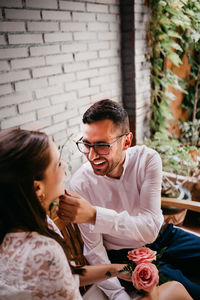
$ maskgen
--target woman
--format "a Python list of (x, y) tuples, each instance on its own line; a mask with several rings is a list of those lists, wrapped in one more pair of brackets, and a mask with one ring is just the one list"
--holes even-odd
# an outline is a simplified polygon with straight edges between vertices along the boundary
[[(82, 299), (80, 294), (76, 276), (71, 274), (81, 273), (80, 280), (84, 285), (106, 279), (108, 273), (115, 277), (118, 270), (123, 268), (124, 264), (118, 264), (95, 266), (85, 266), (84, 269), (78, 269), (71, 266), (68, 262), (66, 256), (66, 245), (64, 240), (55, 232), (48, 227), (46, 215), (50, 203), (56, 199), (64, 193), (64, 180), (66, 167), (60, 159), (60, 155), (56, 146), (44, 133), (15, 129), (14, 130), (2, 131), (0, 134), (0, 189), (1, 193), (0, 226), (0, 299), (27, 299), (64, 299), (75, 300)], [(169, 300), (168, 290), (173, 287), (173, 300), (191, 300), (191, 298), (182, 286), (176, 283), (167, 283), (165, 289), (165, 284), (149, 293), (145, 299), (150, 299)]]

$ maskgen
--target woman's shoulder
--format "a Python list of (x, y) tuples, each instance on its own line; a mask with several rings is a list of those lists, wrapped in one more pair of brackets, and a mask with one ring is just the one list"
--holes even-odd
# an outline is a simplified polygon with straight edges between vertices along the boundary
[(41, 251), (43, 252), (41, 253), (45, 258), (45, 253), (53, 254), (51, 255), (53, 256), (58, 254), (58, 251), (60, 256), (60, 252), (65, 256), (62, 248), (58, 242), (52, 238), (42, 235), (36, 232), (32, 232), (26, 239), (24, 242), (25, 244), (28, 243), (31, 248), (33, 252), (38, 253)]
[[(36, 299), (39, 294), (41, 299), (80, 299), (78, 287), (73, 278), (68, 261), (61, 246), (53, 239), (42, 235), (36, 232), (17, 232), (8, 234), (6, 236), (0, 250), (3, 251), (4, 255), (0, 255), (0, 268), (2, 272), (3, 280), (2, 282), (6, 282), (8, 286), (14, 286), (16, 293), (19, 293), (19, 288), (23, 287), (23, 289), (28, 291), (32, 295), (32, 299)], [(9, 268), (9, 276), (7, 271)], [(1, 285), (1, 279), (0, 281), (0, 287)], [(0, 299), (1, 297), (1, 291), (0, 293)], [(3, 271), (1, 268), (2, 265)]]
[(17, 269), (19, 269), (19, 273), (23, 272), (23, 278), (26, 278), (25, 280), (29, 281), (26, 277), (28, 275), (36, 274), (42, 269), (49, 270), (54, 268), (54, 261), (59, 269), (64, 260), (68, 268), (68, 263), (63, 250), (59, 244), (53, 239), (42, 235), (36, 232), (13, 232), (6, 234), (2, 244), (0, 246), (0, 267), (3, 268), (3, 273), (7, 274), (5, 273), (8, 268), (14, 277)]
[(62, 250), (61, 246), (53, 239), (49, 237), (47, 237), (36, 232), (13, 232), (6, 234), (6, 235), (1, 245), (1, 249), (0, 252), (4, 253), (7, 252), (12, 251), (12, 249), (21, 249), (19, 250), (21, 254), (30, 252), (32, 253), (36, 252), (36, 253), (42, 249), (46, 248), (50, 250), (51, 248), (54, 252), (56, 248), (58, 252), (59, 251)]

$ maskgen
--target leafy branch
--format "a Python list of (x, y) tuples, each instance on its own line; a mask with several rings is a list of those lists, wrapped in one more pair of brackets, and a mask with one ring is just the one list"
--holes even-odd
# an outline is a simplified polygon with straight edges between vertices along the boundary
[[(169, 136), (168, 130), (169, 124), (168, 122), (173, 119), (170, 110), (170, 106), (169, 99), (175, 100), (174, 94), (169, 91), (169, 87), (174, 87), (175, 89), (187, 94), (186, 88), (189, 86), (184, 85), (182, 79), (173, 73), (173, 67), (171, 71), (166, 67), (166, 60), (169, 59), (174, 67), (179, 67), (182, 63), (182, 58), (185, 53), (195, 63), (195, 59), (200, 57), (193, 52), (199, 50), (200, 38), (200, 5), (198, 1), (194, 0), (150, 0), (146, 2), (150, 9), (150, 19), (147, 36), (149, 48), (149, 53), (146, 59), (150, 62), (151, 74), (151, 105), (152, 115), (150, 124), (152, 133), (153, 136), (156, 132), (164, 133)], [(196, 109), (193, 115), (199, 113), (199, 109), (197, 105), (199, 97), (199, 82), (195, 87), (195, 102), (193, 103)]]

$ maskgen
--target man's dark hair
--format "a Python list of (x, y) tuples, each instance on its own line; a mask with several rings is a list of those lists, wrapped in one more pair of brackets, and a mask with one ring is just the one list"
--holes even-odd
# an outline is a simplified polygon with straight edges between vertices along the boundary
[(95, 103), (84, 113), (83, 118), (82, 120), (84, 124), (90, 124), (99, 121), (108, 119), (112, 121), (117, 127), (121, 127), (124, 132), (125, 133), (130, 131), (129, 126), (129, 122), (128, 115), (125, 109), (118, 103), (114, 101), (108, 99), (104, 99), (99, 101)]

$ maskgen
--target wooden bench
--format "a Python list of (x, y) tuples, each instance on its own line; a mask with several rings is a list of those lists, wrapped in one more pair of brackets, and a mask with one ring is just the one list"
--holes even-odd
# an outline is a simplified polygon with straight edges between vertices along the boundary
[(200, 202), (189, 200), (181, 200), (176, 198), (172, 198), (162, 197), (161, 205), (162, 204), (164, 206), (173, 206), (190, 210), (197, 212), (200, 212)]

